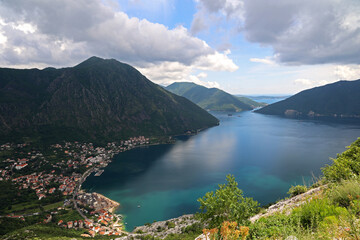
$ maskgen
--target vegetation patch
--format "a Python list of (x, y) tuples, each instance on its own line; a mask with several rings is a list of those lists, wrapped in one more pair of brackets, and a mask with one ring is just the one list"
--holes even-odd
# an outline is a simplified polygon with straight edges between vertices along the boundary
[(339, 181), (355, 178), (359, 176), (360, 170), (360, 137), (347, 148), (349, 149), (338, 155), (336, 159), (332, 159), (334, 164), (328, 165), (323, 169), (324, 178), (326, 182), (341, 182)]
[(229, 174), (226, 178), (226, 184), (220, 184), (218, 189), (214, 192), (208, 192), (201, 198), (197, 200), (200, 202), (200, 210), (203, 211), (199, 214), (201, 221), (208, 223), (210, 227), (218, 227), (225, 221), (236, 221), (242, 224), (247, 223), (250, 216), (255, 215), (259, 210), (259, 203), (255, 201), (251, 198), (244, 198), (242, 190), (238, 189), (238, 184), (235, 180), (235, 176)]
[(297, 186), (293, 186), (289, 189), (288, 194), (291, 196), (289, 197), (293, 197), (306, 192), (308, 190), (307, 186), (301, 185), (295, 185)]

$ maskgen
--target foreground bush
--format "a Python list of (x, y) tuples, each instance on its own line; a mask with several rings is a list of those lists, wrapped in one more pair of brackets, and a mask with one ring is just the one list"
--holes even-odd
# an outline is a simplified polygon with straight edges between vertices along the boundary
[(360, 200), (360, 181), (357, 179), (351, 179), (353, 180), (348, 180), (342, 181), (339, 185), (335, 186), (329, 191), (328, 196), (330, 200), (331, 200), (333, 204), (348, 208), (350, 206), (352, 202), (356, 200)]
[(289, 189), (288, 194), (291, 196), (289, 197), (293, 197), (306, 192), (309, 189), (306, 186), (302, 185), (295, 185), (297, 186), (293, 186)]
[(315, 230), (325, 218), (333, 216), (333, 217), (337, 218), (341, 215), (346, 215), (347, 209), (330, 204), (332, 203), (328, 199), (315, 199), (297, 209), (293, 210), (292, 217), (298, 220), (298, 221), (304, 229), (308, 229)]
[[(279, 213), (266, 217), (262, 218), (250, 225), (249, 239), (285, 239), (291, 236), (295, 236), (299, 239), (332, 239), (336, 237), (344, 236), (348, 237), (351, 235), (352, 229), (358, 229), (351, 227), (350, 218), (348, 218), (353, 216), (346, 208), (335, 206), (327, 199), (314, 199), (309, 202), (295, 209), (288, 215), (285, 213)], [(345, 239), (357, 239), (355, 238), (342, 238)]]
[(355, 178), (360, 174), (360, 138), (359, 138), (350, 145), (346, 151), (338, 155), (336, 159), (332, 159), (333, 161), (333, 165), (327, 165), (323, 170), (324, 177), (327, 182), (340, 182), (341, 180), (345, 180)]
[(197, 200), (200, 202), (200, 208), (202, 211), (199, 215), (201, 220), (208, 223), (211, 228), (215, 227), (218, 228), (222, 223), (226, 221), (237, 222), (242, 225), (247, 223), (249, 217), (257, 213), (259, 204), (251, 198), (244, 198), (242, 190), (238, 189), (238, 184), (235, 180), (234, 176), (228, 175), (226, 178), (226, 184), (220, 184), (218, 189), (215, 193), (211, 191), (205, 194), (205, 196)]
[(295, 219), (290, 216), (284, 214), (278, 213), (267, 217), (261, 218), (254, 223), (250, 225), (249, 238), (250, 239), (284, 239), (288, 236), (293, 235), (297, 230), (298, 225), (295, 220)]

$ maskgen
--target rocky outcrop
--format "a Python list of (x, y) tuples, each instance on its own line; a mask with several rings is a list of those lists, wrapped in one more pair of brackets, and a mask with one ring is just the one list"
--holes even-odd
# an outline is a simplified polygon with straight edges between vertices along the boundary
[(254, 216), (250, 218), (250, 222), (254, 222), (263, 217), (265, 217), (278, 213), (285, 212), (286, 214), (290, 214), (292, 209), (296, 208), (305, 203), (310, 201), (313, 197), (318, 196), (326, 186), (325, 184), (325, 186), (321, 186), (310, 190), (302, 194), (293, 197), (288, 199), (283, 200), (275, 204), (270, 206), (266, 211), (265, 213), (261, 213)]
[(166, 221), (162, 221), (156, 222), (152, 224), (141, 226), (136, 228), (130, 233), (126, 236), (121, 237), (115, 239), (120, 240), (141, 239), (141, 237), (148, 235), (154, 236), (154, 237), (163, 239), (167, 237), (168, 235), (173, 234), (180, 234), (184, 228), (192, 225), (200, 221), (194, 219), (194, 215), (190, 214), (188, 215), (184, 215), (177, 218), (170, 219)]

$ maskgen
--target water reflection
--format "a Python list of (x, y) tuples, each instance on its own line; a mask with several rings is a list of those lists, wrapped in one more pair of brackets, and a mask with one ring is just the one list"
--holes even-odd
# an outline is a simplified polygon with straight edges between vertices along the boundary
[(209, 129), (193, 137), (180, 137), (175, 145), (162, 145), (136, 149), (119, 154), (100, 177), (89, 177), (84, 186), (90, 188), (118, 201), (123, 205), (119, 212), (127, 215), (128, 229), (155, 220), (163, 220), (196, 211), (198, 207), (196, 199), (204, 195), (207, 191), (214, 190), (218, 184), (224, 182), (225, 176), (229, 173), (234, 174), (245, 194), (254, 198), (264, 204), (275, 201), (285, 196), (288, 189), (291, 185), (310, 181), (313, 173), (318, 176), (321, 167), (330, 162), (328, 157), (334, 157), (341, 152), (360, 135), (360, 130), (358, 126), (331, 124), (282, 118), (274, 116), (269, 116), (248, 112), (244, 112), (232, 117), (222, 114), (214, 113), (220, 121), (220, 126)]

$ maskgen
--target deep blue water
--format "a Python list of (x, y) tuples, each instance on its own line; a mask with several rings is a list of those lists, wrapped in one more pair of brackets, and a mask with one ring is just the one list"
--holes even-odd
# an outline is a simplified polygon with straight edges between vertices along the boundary
[(288, 119), (249, 112), (235, 113), (231, 118), (225, 113), (213, 113), (220, 121), (220, 125), (204, 131), (195, 136), (179, 138), (175, 144), (169, 145), (161, 145), (135, 149), (117, 155), (100, 177), (89, 176), (83, 187), (102, 194), (121, 203), (121, 208), (117, 211), (126, 216), (127, 230), (144, 223), (163, 220), (179, 216), (183, 214), (195, 212), (199, 206), (196, 200), (210, 190), (215, 190), (219, 183), (224, 183), (226, 175), (230, 173), (234, 175), (245, 195), (252, 197), (262, 204), (273, 202), (285, 196), (290, 186), (296, 184), (310, 183), (313, 175), (318, 176), (321, 172), (320, 168), (331, 163), (328, 157), (335, 157), (360, 136), (360, 127), (358, 126)]

